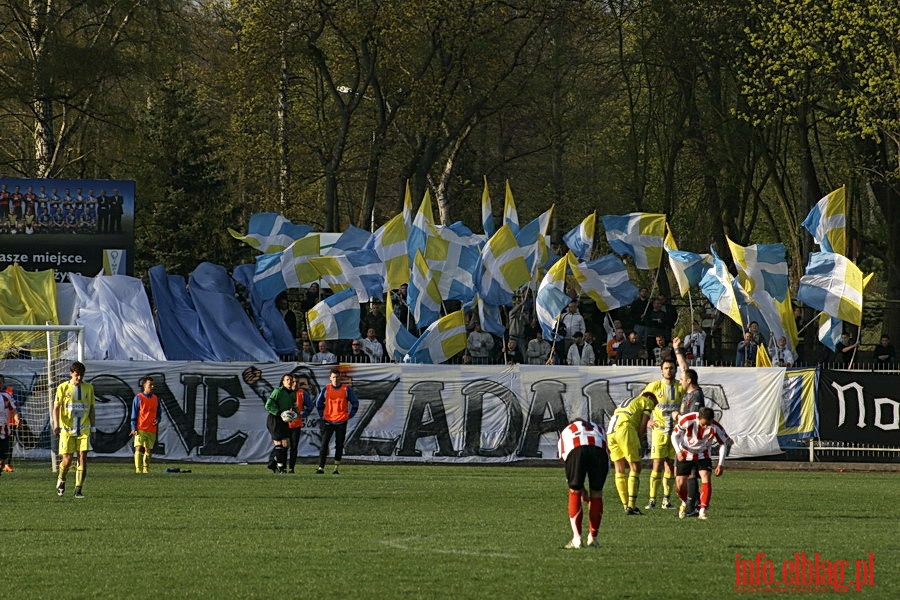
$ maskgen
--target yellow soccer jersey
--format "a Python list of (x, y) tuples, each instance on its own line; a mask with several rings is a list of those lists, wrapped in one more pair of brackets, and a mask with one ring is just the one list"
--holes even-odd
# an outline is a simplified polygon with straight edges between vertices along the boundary
[(643, 391), (653, 393), (657, 399), (658, 403), (652, 414), (652, 418), (655, 422), (658, 430), (660, 430), (667, 434), (671, 433), (674, 426), (673, 413), (679, 410), (685, 393), (680, 383), (676, 381), (672, 386), (665, 381), (661, 379), (647, 385)]
[(637, 431), (640, 427), (643, 415), (649, 415), (653, 409), (652, 400), (639, 395), (637, 398), (627, 400), (619, 407), (614, 412), (609, 424), (608, 433), (613, 433), (616, 429), (624, 427), (630, 427)]
[(77, 436), (90, 433), (90, 429), (93, 424), (91, 418), (95, 401), (93, 385), (83, 382), (77, 386), (72, 385), (71, 382), (64, 382), (57, 387), (55, 405), (59, 406), (59, 426), (62, 432)]

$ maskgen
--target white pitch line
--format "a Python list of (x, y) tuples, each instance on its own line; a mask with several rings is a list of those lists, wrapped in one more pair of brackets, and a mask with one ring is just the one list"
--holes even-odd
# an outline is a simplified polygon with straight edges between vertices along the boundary
[(391, 548), (406, 551), (422, 552), (423, 551), (438, 554), (470, 556), (494, 558), (514, 558), (514, 555), (503, 553), (474, 551), (454, 549), (447, 549), (423, 547), (412, 547), (404, 543), (410, 541), (418, 541), (423, 538), (413, 537), (411, 538), (404, 538), (396, 540), (383, 540), (381, 543)]

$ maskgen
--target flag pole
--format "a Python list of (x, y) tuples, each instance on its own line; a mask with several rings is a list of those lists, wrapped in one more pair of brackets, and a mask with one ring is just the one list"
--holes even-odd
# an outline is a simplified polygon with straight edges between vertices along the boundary
[(855, 359), (855, 356), (859, 348), (859, 343), (861, 336), (861, 328), (862, 330), (861, 323), (857, 328), (857, 334), (854, 348), (848, 367), (851, 368), (853, 367), (853, 363)]
[(561, 313), (556, 319), (553, 330), (552, 334), (552, 339), (550, 340), (551, 346), (550, 352), (547, 358), (546, 364), (551, 364), (552, 357), (556, 348), (556, 342), (558, 327), (562, 317)]
[(819, 318), (823, 313), (824, 315), (824, 311), (819, 311), (813, 318), (802, 327), (798, 330), (798, 335), (803, 332), (806, 328)]

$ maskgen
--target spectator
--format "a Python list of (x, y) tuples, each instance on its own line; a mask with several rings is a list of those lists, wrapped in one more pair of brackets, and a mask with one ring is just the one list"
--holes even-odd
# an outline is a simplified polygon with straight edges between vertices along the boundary
[(373, 298), (369, 305), (369, 309), (363, 319), (363, 332), (368, 338), (368, 329), (374, 329), (375, 335), (378, 339), (384, 339), (386, 331), (386, 315), (383, 313), (381, 301)]
[(345, 362), (353, 364), (366, 364), (370, 363), (369, 355), (364, 352), (362, 348), (362, 340), (355, 339), (350, 343), (351, 349), (350, 353), (343, 357), (344, 361)]
[(626, 313), (627, 315), (626, 323), (623, 323), (623, 329), (629, 330), (634, 329), (638, 335), (638, 340), (643, 340), (643, 333), (641, 324), (645, 314), (649, 310), (650, 298), (650, 293), (649, 289), (641, 286), (638, 296), (629, 307)]
[(670, 336), (671, 332), (667, 330), (667, 325), (669, 317), (663, 307), (663, 297), (658, 297), (653, 299), (651, 307), (646, 313), (642, 322), (645, 338), (644, 342), (648, 353), (653, 351), (656, 346), (655, 340), (657, 336), (662, 336), (667, 340)]
[(855, 349), (859, 346), (858, 342), (851, 342), (850, 334), (845, 332), (841, 334), (841, 340), (835, 345), (835, 362), (840, 365), (850, 365), (853, 358)]
[(675, 362), (674, 352), (672, 346), (668, 344), (665, 337), (661, 335), (657, 335), (655, 338), (655, 345), (653, 349), (654, 363), (657, 366), (661, 366), (665, 360)]
[(615, 331), (612, 338), (607, 343), (607, 347), (606, 351), (607, 357), (607, 364), (614, 365), (617, 359), (619, 347), (626, 341), (623, 329), (619, 326)]
[(299, 351), (298, 358), (299, 362), (308, 362), (306, 363), (314, 362), (315, 353), (313, 349), (311, 341), (306, 339), (301, 342), (301, 347)]
[(765, 345), (765, 339), (763, 335), (759, 329), (759, 325), (757, 321), (751, 321), (748, 329), (751, 334), (752, 340), (756, 346)]
[(596, 340), (593, 333), (590, 330), (584, 333), (584, 341), (585, 345), (590, 347), (593, 350), (594, 358), (593, 366), (602, 363), (601, 357), (604, 356), (606, 351), (605, 344), (599, 344)]
[(533, 338), (529, 342), (526, 351), (526, 355), (528, 364), (537, 365), (545, 365), (551, 358), (550, 352), (551, 350), (551, 344), (543, 338), (542, 331), (538, 330)]
[(336, 364), (338, 361), (336, 355), (329, 351), (327, 342), (323, 340), (318, 342), (318, 351), (313, 356), (311, 362), (318, 364)]
[(574, 342), (569, 348), (567, 355), (567, 364), (571, 366), (591, 366), (595, 364), (595, 357), (592, 347), (584, 343), (584, 334), (581, 332), (576, 332), (574, 336)]
[(516, 339), (510, 336), (506, 343), (504, 351), (504, 362), (509, 365), (525, 363)]
[(380, 363), (385, 361), (386, 349), (383, 343), (377, 336), (375, 328), (369, 328), (366, 333), (366, 337), (361, 340), (361, 348), (369, 358), (369, 362), (376, 363)]
[(893, 346), (890, 342), (890, 337), (886, 334), (881, 336), (879, 344), (875, 348), (873, 352), (873, 360), (877, 369), (885, 369), (890, 368), (890, 365), (896, 361), (895, 351)]
[(700, 322), (694, 320), (692, 327), (692, 332), (686, 336), (683, 342), (683, 346), (685, 350), (686, 359), (691, 366), (699, 366), (703, 364), (703, 360), (705, 349), (706, 333), (702, 328)]
[(479, 365), (491, 364), (491, 353), (494, 347), (494, 340), (491, 334), (483, 331), (479, 322), (475, 322), (473, 331), (468, 335), (467, 342), (467, 349), (472, 358), (472, 364)]
[(301, 304), (301, 307), (304, 312), (307, 312), (315, 306), (320, 301), (321, 297), (319, 284), (316, 282), (312, 282), (304, 295), (304, 298)]
[(737, 344), (735, 362), (735, 366), (741, 367), (752, 366), (756, 367), (756, 359), (757, 345), (753, 340), (753, 336), (750, 330), (744, 332), (742, 341)]
[(640, 360), (645, 360), (647, 357), (647, 353), (643, 345), (638, 339), (638, 334), (634, 331), (629, 332), (627, 340), (619, 345), (617, 358), (618, 364), (634, 364)]
[(790, 349), (787, 345), (787, 341), (785, 336), (778, 337), (777, 344), (774, 339), (769, 348), (769, 354), (774, 366), (788, 367), (792, 367), (795, 361), (795, 357)]

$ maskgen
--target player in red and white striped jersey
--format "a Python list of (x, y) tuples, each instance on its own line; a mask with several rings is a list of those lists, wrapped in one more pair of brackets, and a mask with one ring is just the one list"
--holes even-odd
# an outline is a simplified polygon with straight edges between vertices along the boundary
[(573, 536), (566, 548), (582, 548), (582, 497), (585, 493), (584, 486), (585, 478), (589, 480), (590, 491), (587, 497), (589, 512), (589, 534), (587, 540), (587, 547), (598, 547), (598, 533), (603, 511), (602, 490), (608, 473), (609, 463), (608, 451), (605, 434), (596, 424), (583, 419), (576, 419), (562, 430), (558, 443), (558, 452), (560, 459), (564, 461), (569, 488), (568, 501), (568, 513)]
[(720, 446), (718, 463), (714, 471), (717, 477), (722, 475), (724, 460), (732, 441), (723, 428), (714, 418), (714, 413), (711, 408), (705, 407), (696, 412), (687, 413), (680, 418), (672, 434), (672, 442), (676, 451), (676, 490), (682, 501), (679, 517), (686, 517), (687, 499), (686, 481), (693, 476), (694, 468), (698, 470), (701, 481), (699, 519), (705, 519), (711, 496), (710, 470), (712, 472), (711, 450), (716, 443)]
[(12, 432), (9, 426), (17, 426), (19, 423), (19, 416), (16, 410), (12, 394), (0, 389), (0, 473), (2, 473), (5, 458), (9, 449), (14, 442)]

